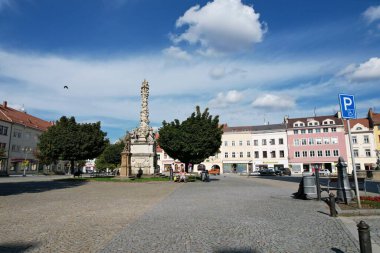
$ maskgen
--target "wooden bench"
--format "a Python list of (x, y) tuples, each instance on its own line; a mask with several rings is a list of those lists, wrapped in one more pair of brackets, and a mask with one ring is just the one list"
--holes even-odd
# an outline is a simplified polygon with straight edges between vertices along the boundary
[[(364, 190), (365, 192), (365, 194), (367, 194), (366, 189), (366, 178), (364, 177), (357, 177), (358, 185), (359, 190)], [(330, 190), (330, 189), (337, 190), (337, 188), (335, 187), (330, 187), (331, 182), (332, 183), (336, 183), (338, 182), (338, 178), (336, 177), (330, 177), (328, 178), (327, 187), (327, 192), (331, 191)], [(354, 177), (349, 177), (350, 188), (351, 187), (356, 192), (355, 185)]]

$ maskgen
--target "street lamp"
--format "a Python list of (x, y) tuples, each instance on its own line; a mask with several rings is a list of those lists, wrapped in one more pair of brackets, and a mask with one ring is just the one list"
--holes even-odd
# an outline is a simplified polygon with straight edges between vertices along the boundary
[(22, 148), (22, 149), (25, 154), (23, 165), (24, 165), (23, 177), (26, 177), (26, 173), (27, 163), (28, 165), (27, 161), (27, 157), (28, 153), (32, 151), (32, 148), (30, 147), (26, 147)]

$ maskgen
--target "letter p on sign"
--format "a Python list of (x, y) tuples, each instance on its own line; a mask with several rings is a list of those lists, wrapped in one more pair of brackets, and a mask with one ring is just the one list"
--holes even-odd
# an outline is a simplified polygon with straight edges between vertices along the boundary
[(340, 106), (342, 114), (342, 118), (347, 119), (351, 119), (356, 118), (356, 111), (355, 107), (354, 96), (352, 95), (343, 94), (339, 94), (339, 98)]

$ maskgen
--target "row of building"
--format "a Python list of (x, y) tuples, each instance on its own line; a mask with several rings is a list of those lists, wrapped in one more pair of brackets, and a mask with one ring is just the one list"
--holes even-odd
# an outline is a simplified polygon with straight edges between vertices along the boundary
[[(200, 166), (210, 169), (214, 167), (219, 167), (223, 173), (234, 172), (245, 172), (268, 168), (290, 168), (293, 173), (301, 173), (305, 171), (312, 171), (316, 168), (329, 170), (335, 172), (335, 165), (340, 155), (349, 163), (349, 171), (352, 167), (351, 158), (351, 152), (349, 148), (348, 130), (347, 121), (342, 119), (339, 113), (332, 115), (297, 118), (285, 117), (282, 124), (270, 124), (258, 126), (244, 126), (230, 127), (226, 123), (223, 127), (222, 144), (218, 153), (204, 161), (201, 165), (195, 165), (195, 170)], [(24, 169), (28, 172), (37, 172), (39, 165), (36, 155), (38, 137), (54, 123), (33, 116), (22, 110), (17, 110), (9, 107), (6, 101), (0, 104), (0, 174), (18, 174), (23, 173)], [(357, 170), (370, 170), (376, 168), (380, 147), (380, 113), (376, 113), (369, 109), (367, 117), (363, 118), (350, 120), (355, 166)], [(157, 164), (162, 172), (168, 169), (174, 164), (178, 167), (182, 166), (181, 162), (172, 160), (161, 148), (157, 146)], [(85, 166), (90, 171), (95, 169), (93, 163)], [(58, 171), (64, 171), (66, 168), (54, 168)], [(55, 166), (66, 166), (60, 163)]]
[[(341, 118), (340, 111), (334, 115), (293, 118), (285, 117), (282, 124), (270, 124), (258, 126), (245, 126), (231, 127), (225, 124), (220, 151), (216, 155), (205, 160), (200, 166), (204, 166), (208, 169), (219, 167), (222, 173), (236, 172), (240, 173), (269, 168), (290, 168), (293, 173), (311, 172), (318, 168), (336, 172), (336, 163), (341, 155), (349, 164), (348, 168), (349, 172), (352, 170), (351, 153), (349, 142), (347, 121)], [(366, 118), (350, 120), (350, 124), (355, 164), (356, 170), (371, 170), (376, 167), (380, 148), (380, 114), (374, 112), (370, 109)], [(168, 170), (173, 162), (178, 166), (183, 166), (167, 155), (164, 150), (157, 148), (158, 165), (162, 171)]]
[(17, 110), (8, 106), (7, 102), (5, 100), (0, 106), (0, 175), (15, 174), (19, 174), (24, 172), (24, 170), (29, 173), (32, 172), (37, 172), (39, 164), (36, 156), (37, 144), (39, 140), (39, 136), (50, 127), (53, 123), (33, 116), (29, 114), (24, 110)]

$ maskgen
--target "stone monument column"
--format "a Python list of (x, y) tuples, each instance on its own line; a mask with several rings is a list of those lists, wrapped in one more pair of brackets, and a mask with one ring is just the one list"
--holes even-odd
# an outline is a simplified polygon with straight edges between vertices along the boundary
[(128, 135), (129, 140), (126, 140), (126, 145), (124, 150), (122, 153), (122, 160), (121, 171), (120, 176), (133, 176), (137, 174), (140, 169), (143, 171), (143, 175), (149, 175), (154, 173), (156, 164), (156, 143), (154, 138), (153, 129), (149, 125), (149, 111), (148, 106), (149, 88), (149, 84), (145, 79), (141, 86), (141, 101), (140, 122), (139, 127), (135, 129)]

